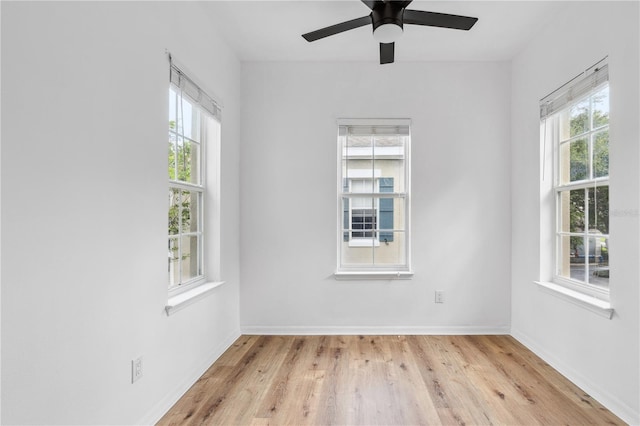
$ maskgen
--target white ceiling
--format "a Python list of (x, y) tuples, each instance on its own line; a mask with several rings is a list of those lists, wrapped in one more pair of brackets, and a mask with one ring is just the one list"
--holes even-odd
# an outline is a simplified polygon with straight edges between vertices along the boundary
[[(336, 0), (332, 1), (302, 0), (277, 1), (265, 0), (253, 1), (230, 0), (204, 2), (203, 6), (212, 19), (217, 30), (236, 51), (242, 61), (379, 61), (379, 48), (372, 36), (371, 26), (365, 26), (310, 43), (301, 38), (301, 34), (369, 14), (370, 10), (358, 0)], [(571, 3), (556, 1), (463, 1), (459, 0), (437, 1), (416, 0), (407, 8), (477, 17), (478, 21), (470, 31), (465, 31), (410, 25), (406, 25), (402, 38), (395, 44), (395, 62), (424, 61), (497, 61), (510, 60), (558, 11)]]

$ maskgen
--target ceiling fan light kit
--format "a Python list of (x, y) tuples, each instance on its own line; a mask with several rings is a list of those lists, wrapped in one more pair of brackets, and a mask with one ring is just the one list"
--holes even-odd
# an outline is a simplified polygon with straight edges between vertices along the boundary
[(374, 39), (379, 43), (393, 43), (401, 37), (403, 33), (403, 28), (396, 24), (384, 24), (374, 29), (373, 34)]
[(477, 22), (477, 18), (471, 17), (405, 9), (413, 0), (400, 1), (388, 0), (360, 0), (372, 11), (369, 15), (327, 27), (301, 35), (309, 42), (314, 41), (343, 32), (371, 24), (373, 28), (374, 39), (380, 44), (380, 64), (393, 63), (394, 59), (395, 42), (402, 36), (404, 24), (410, 24), (462, 30), (468, 30)]

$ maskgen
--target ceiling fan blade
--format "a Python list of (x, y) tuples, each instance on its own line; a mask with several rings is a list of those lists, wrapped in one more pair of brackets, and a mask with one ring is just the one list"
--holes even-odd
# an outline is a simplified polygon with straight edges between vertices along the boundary
[(349, 30), (364, 26), (372, 23), (370, 15), (368, 15), (363, 17), (344, 22), (324, 28), (301, 35), (306, 41), (310, 42), (314, 41)]
[(430, 26), (455, 29), (464, 30), (468, 30), (477, 22), (478, 18), (432, 12), (412, 10), (404, 10), (403, 24), (410, 24)]
[(393, 63), (394, 61), (394, 43), (380, 43), (380, 64), (384, 64)]

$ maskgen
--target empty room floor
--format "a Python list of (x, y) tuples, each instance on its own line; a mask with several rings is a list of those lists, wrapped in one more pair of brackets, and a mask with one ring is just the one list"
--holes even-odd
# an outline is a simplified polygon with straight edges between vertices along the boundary
[(490, 425), (553, 425), (626, 424), (510, 336), (473, 336), (241, 336), (208, 370), (160, 421), (158, 425), (391, 425)]

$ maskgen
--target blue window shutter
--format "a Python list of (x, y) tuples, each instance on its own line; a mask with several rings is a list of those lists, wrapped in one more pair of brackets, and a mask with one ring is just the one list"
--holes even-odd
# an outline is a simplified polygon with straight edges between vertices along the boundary
[[(384, 230), (389, 230), (394, 229), (394, 198), (380, 198), (379, 203), (379, 229)], [(381, 178), (379, 182), (379, 191), (382, 193), (390, 193), (394, 192), (394, 178)], [(392, 242), (394, 235), (392, 231), (379, 231), (379, 240), (382, 242)]]
[[(349, 229), (349, 199), (343, 196), (343, 229)], [(346, 193), (348, 192), (348, 181), (345, 177), (343, 180), (343, 192)], [(349, 231), (344, 231), (343, 234), (343, 241), (349, 241)]]

